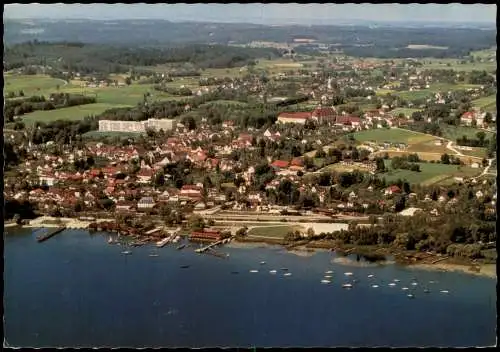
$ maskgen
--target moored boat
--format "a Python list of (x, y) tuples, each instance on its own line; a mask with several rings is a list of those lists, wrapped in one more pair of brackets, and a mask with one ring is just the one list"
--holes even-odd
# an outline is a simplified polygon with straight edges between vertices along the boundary
[(344, 284), (341, 286), (344, 288), (349, 288), (349, 289), (353, 287), (353, 285), (348, 283)]

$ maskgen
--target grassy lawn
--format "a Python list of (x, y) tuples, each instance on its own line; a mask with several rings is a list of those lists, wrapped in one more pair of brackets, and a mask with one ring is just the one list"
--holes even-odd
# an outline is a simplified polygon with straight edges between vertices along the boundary
[(362, 142), (369, 141), (373, 141), (378, 143), (389, 142), (399, 142), (409, 144), (416, 144), (436, 139), (432, 136), (428, 136), (407, 130), (397, 129), (372, 129), (354, 133), (354, 138), (358, 141)]
[(477, 99), (472, 101), (472, 106), (480, 108), (487, 112), (496, 112), (497, 108), (496, 101), (496, 95), (491, 95), (489, 96)]
[(487, 150), (488, 149), (484, 148), (473, 147), (472, 150), (460, 150), (461, 153), (468, 156), (471, 156), (479, 158), (485, 158), (487, 155)]
[(288, 232), (293, 231), (299, 230), (300, 231), (304, 231), (304, 228), (301, 226), (296, 226), (284, 225), (282, 226), (265, 226), (253, 228), (249, 230), (248, 235), (251, 236), (266, 237), (270, 237), (282, 239)]
[(415, 172), (408, 170), (392, 170), (390, 166), (391, 161), (386, 159), (386, 166), (391, 170), (379, 176), (384, 177), (388, 181), (394, 181), (398, 179), (405, 179), (411, 183), (418, 183), (426, 185), (438, 184), (446, 180), (453, 179), (453, 177), (472, 177), (477, 175), (482, 171), (479, 169), (473, 169), (469, 167), (463, 166), (438, 164), (434, 163), (419, 163), (421, 172)]
[(352, 172), (356, 170), (363, 172), (367, 172), (369, 171), (365, 168), (354, 165), (350, 166), (346, 165), (342, 165), (339, 163), (335, 163), (337, 164), (332, 164), (325, 167), (320, 171), (323, 172), (328, 172), (332, 171), (340, 173), (343, 172)]
[(58, 120), (70, 120), (74, 121), (83, 120), (84, 117), (90, 115), (98, 115), (106, 110), (120, 106), (116, 104), (97, 103), (95, 104), (89, 104), (54, 110), (44, 111), (36, 111), (22, 116), (22, 121), (29, 125), (33, 124), (37, 121), (46, 123)]
[(39, 95), (44, 94), (48, 91), (52, 92), (56, 92), (58, 84), (63, 89), (65, 82), (60, 79), (54, 78), (44, 75), (26, 75), (4, 74), (4, 79), (5, 83), (4, 90), (4, 94), (11, 92), (17, 93), (22, 89), (26, 96)]
[(398, 115), (402, 113), (406, 116), (410, 116), (411, 118), (412, 113), (419, 111), (421, 111), (420, 109), (406, 108), (397, 108), (391, 111), (391, 113), (392, 115), (397, 117)]
[(484, 70), (492, 72), (496, 69), (496, 62), (478, 62), (461, 64), (460, 61), (462, 60), (452, 59), (423, 59), (423, 65), (422, 69), (452, 69), (457, 71), (461, 71), (468, 72), (475, 70)]
[(458, 138), (462, 138), (464, 135), (471, 139), (476, 138), (476, 134), (481, 131), (485, 133), (487, 139), (493, 138), (495, 134), (491, 132), (482, 130), (476, 128), (463, 126), (453, 126), (445, 124), (440, 126), (443, 133), (443, 137), (454, 141)]

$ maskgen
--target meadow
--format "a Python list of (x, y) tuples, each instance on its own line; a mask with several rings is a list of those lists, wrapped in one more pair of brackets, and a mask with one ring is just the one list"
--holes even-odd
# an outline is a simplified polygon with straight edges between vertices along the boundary
[(97, 103), (93, 104), (89, 104), (53, 110), (41, 111), (36, 111), (22, 116), (22, 121), (27, 125), (31, 125), (37, 122), (47, 123), (58, 120), (65, 120), (76, 121), (83, 120), (86, 116), (99, 114), (111, 108), (126, 107), (126, 105), (122, 105), (105, 103)]
[(439, 184), (442, 182), (451, 180), (455, 177), (473, 177), (478, 175), (482, 171), (479, 169), (475, 169), (465, 166), (449, 165), (433, 163), (419, 163), (421, 172), (416, 172), (408, 170), (393, 170), (390, 165), (391, 161), (386, 159), (386, 166), (390, 171), (379, 175), (389, 181), (394, 181), (398, 179), (405, 179), (411, 183), (417, 183), (425, 185), (430, 185)]
[(472, 101), (472, 105), (475, 107), (481, 108), (483, 110), (487, 112), (496, 112), (497, 108), (496, 99), (496, 95), (491, 95), (489, 96), (477, 99)]
[(434, 137), (422, 134), (416, 133), (412, 131), (401, 129), (391, 129), (385, 128), (383, 129), (373, 129), (357, 132), (353, 134), (354, 138), (358, 141), (363, 142), (372, 141), (378, 143), (388, 142), (393, 143), (405, 143), (409, 145), (413, 144), (417, 144), (437, 139)]
[(484, 132), (486, 136), (485, 139), (490, 139), (495, 137), (495, 133), (479, 129), (473, 127), (459, 126), (453, 126), (445, 124), (441, 124), (440, 127), (443, 133), (443, 137), (453, 141), (456, 141), (457, 138), (461, 138), (465, 136), (470, 139), (476, 139), (477, 132)]
[(265, 237), (270, 237), (279, 239), (283, 239), (285, 235), (291, 231), (304, 231), (304, 228), (301, 226), (296, 226), (284, 225), (282, 226), (262, 226), (253, 228), (248, 231), (248, 236)]

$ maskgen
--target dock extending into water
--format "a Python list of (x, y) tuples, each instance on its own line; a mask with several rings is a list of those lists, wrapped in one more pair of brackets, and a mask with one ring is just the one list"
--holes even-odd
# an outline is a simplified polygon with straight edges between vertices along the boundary
[(227, 239), (223, 239), (210, 244), (204, 247), (196, 249), (195, 252), (200, 253), (202, 253), (220, 244), (223, 244), (229, 242), (230, 238), (225, 238)]
[(48, 232), (42, 235), (36, 237), (37, 241), (40, 242), (46, 241), (48, 239), (65, 230), (67, 228), (64, 226), (49, 230)]

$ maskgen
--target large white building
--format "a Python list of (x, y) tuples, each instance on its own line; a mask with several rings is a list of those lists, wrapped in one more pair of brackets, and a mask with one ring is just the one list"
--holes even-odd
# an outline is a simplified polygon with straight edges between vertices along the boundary
[(165, 131), (170, 130), (174, 128), (175, 121), (171, 119), (149, 119), (145, 121), (130, 121), (108, 120), (99, 120), (99, 131), (116, 132), (146, 132), (146, 129), (150, 129), (157, 130), (163, 129)]

